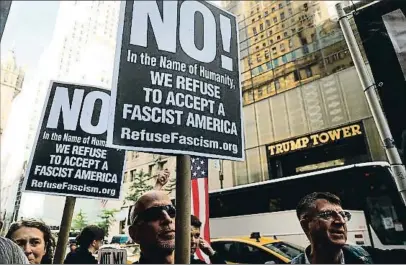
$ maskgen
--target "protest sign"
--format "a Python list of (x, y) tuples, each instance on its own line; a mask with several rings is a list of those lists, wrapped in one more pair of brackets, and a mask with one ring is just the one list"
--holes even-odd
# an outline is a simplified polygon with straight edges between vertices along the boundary
[(127, 253), (126, 249), (119, 249), (107, 248), (103, 248), (98, 251), (98, 258), (99, 264), (127, 264)]
[(45, 193), (50, 194), (93, 198), (100, 199), (119, 199), (121, 190), (125, 151), (106, 147), (107, 119), (110, 97), (110, 91), (99, 88), (51, 81), (50, 88), (47, 95), (34, 146), (26, 173), (24, 187), (25, 191)]
[(110, 110), (107, 140), (109, 146), (141, 151), (177, 154), (185, 154), (242, 161), (244, 157), (241, 96), (239, 70), (239, 54), (236, 16), (204, 1), (123, 1), (121, 7)]

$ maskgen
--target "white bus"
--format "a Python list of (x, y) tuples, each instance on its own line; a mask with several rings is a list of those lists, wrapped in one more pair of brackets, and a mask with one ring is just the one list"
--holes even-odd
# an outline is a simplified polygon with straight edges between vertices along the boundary
[(305, 247), (308, 245), (308, 241), (301, 228), (295, 210), (298, 202), (304, 195), (317, 191), (327, 191), (335, 194), (340, 197), (344, 208), (352, 212), (353, 217), (348, 224), (348, 242), (360, 245), (368, 245), (384, 249), (397, 248), (406, 248), (406, 209), (396, 188), (388, 162), (369, 162), (338, 167), (287, 177), (234, 187), (210, 192), (210, 226), (212, 238), (247, 236), (254, 232), (258, 232), (263, 236), (275, 236), (280, 239)]

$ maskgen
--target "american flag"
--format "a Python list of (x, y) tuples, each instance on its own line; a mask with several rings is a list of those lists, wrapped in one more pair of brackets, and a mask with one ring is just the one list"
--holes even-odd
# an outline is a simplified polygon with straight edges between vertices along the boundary
[[(201, 237), (210, 243), (209, 216), (209, 206), (208, 183), (208, 158), (191, 157), (191, 213), (200, 219), (202, 223), (201, 230)], [(207, 263), (211, 263), (209, 257), (207, 256), (198, 249), (196, 252), (197, 257)]]

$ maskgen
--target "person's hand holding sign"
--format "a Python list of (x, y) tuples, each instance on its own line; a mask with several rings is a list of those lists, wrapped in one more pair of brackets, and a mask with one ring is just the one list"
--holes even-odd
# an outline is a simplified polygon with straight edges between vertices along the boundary
[(161, 171), (157, 174), (156, 183), (154, 189), (157, 190), (161, 190), (164, 185), (168, 182), (170, 175), (170, 173), (168, 169), (164, 169), (166, 170)]

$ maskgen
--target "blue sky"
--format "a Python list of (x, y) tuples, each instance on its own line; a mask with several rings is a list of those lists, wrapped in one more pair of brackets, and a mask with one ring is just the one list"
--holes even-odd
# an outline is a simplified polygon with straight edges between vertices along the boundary
[(49, 43), (51, 39), (59, 6), (59, 1), (13, 1), (11, 7), (1, 42), (1, 53), (2, 57), (14, 45), (18, 64), (26, 65), (28, 72), (36, 67), (38, 60), (45, 48)]
[[(14, 45), (18, 64), (27, 65), (27, 75), (34, 69), (35, 69), (39, 59), (45, 47), (47, 47), (52, 37), (54, 27), (59, 6), (59, 1), (13, 1), (1, 42), (1, 53), (2, 58), (10, 48)], [(218, 1), (211, 1), (218, 5)]]

